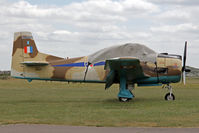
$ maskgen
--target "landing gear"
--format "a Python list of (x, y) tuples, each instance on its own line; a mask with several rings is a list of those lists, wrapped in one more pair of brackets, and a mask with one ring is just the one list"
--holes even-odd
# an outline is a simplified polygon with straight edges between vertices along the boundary
[(130, 98), (119, 97), (119, 101), (122, 102), (127, 102), (132, 99)]
[(175, 97), (173, 93), (169, 94), (171, 93), (167, 93), (165, 96), (165, 100), (171, 101), (169, 100), (175, 100)]
[(123, 102), (127, 102), (134, 97), (134, 96), (131, 91), (134, 87), (134, 84), (128, 84), (126, 80), (126, 74), (125, 70), (121, 70), (120, 73), (120, 89), (118, 95), (119, 101)]
[(172, 86), (168, 84), (163, 88), (167, 88), (169, 91), (170, 92), (165, 95), (165, 100), (169, 101), (174, 100), (175, 100), (175, 97), (173, 93), (172, 92)]
[[(118, 94), (118, 98), (120, 102), (127, 102), (133, 98), (134, 96), (130, 89), (126, 87), (123, 86), (123, 88), (121, 84), (120, 83), (120, 90)], [(127, 86), (129, 85), (124, 85)]]
[[(119, 91), (118, 97), (120, 102), (127, 102), (131, 100), (134, 96), (132, 92), (133, 89), (134, 89), (134, 85), (127, 84), (126, 86), (127, 86), (125, 90), (122, 90), (120, 87), (120, 93)], [(132, 86), (133, 88), (131, 88)], [(123, 96), (125, 97), (122, 97)]]

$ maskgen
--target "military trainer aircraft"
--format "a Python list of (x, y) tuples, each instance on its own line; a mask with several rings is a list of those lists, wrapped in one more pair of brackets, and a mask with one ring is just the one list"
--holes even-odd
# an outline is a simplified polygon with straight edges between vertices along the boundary
[(170, 54), (166, 53), (157, 53), (145, 46), (140, 44), (134, 43), (130, 43), (122, 45), (114, 46), (100, 50), (90, 55), (76, 58), (62, 58), (51, 55), (40, 53), (37, 48), (32, 35), (30, 32), (15, 32), (14, 35), (13, 49), (12, 56), (11, 77), (22, 79), (27, 79), (28, 81), (37, 80), (61, 81), (72, 82), (101, 83), (105, 83), (105, 89), (109, 88), (112, 84), (116, 83), (120, 83), (118, 97), (120, 101), (125, 102), (133, 98), (134, 96), (132, 92), (136, 83), (138, 87), (139, 86), (151, 86), (164, 85), (170, 91), (165, 96), (165, 100), (175, 100), (175, 97), (172, 92), (172, 88), (170, 84), (179, 82), (181, 79), (181, 75), (183, 75), (183, 79), (185, 84), (185, 71), (190, 71), (186, 67), (186, 63), (187, 43), (185, 42), (184, 56), (183, 61), (183, 67), (182, 64), (182, 57), (179, 55)]

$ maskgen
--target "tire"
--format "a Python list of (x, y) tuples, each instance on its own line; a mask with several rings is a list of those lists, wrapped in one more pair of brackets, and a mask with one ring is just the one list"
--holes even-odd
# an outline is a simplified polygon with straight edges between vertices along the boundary
[(165, 96), (165, 100), (170, 101), (176, 100), (175, 99), (175, 97), (173, 93), (172, 92), (170, 97), (170, 93), (167, 93)]
[(119, 101), (122, 102), (127, 102), (131, 99), (129, 98), (119, 97)]

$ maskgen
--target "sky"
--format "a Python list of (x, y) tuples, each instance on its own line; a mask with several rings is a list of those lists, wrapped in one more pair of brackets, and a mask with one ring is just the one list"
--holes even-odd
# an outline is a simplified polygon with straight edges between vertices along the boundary
[(185, 40), (188, 41), (188, 50), (187, 65), (199, 68), (199, 0), (117, 0), (0, 0), (0, 70), (10, 70), (12, 48), (13, 44), (14, 32), (25, 31), (31, 31), (37, 47), (40, 52), (46, 53), (62, 57), (77, 57), (91, 54), (98, 50), (106, 47), (128, 43), (139, 43), (143, 44), (159, 53), (183, 54)]

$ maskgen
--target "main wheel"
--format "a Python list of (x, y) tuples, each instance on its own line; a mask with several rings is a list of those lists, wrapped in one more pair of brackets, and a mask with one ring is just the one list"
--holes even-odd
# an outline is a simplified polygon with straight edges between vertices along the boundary
[(165, 100), (171, 101), (169, 100), (175, 100), (175, 97), (173, 93), (172, 92), (170, 96), (170, 93), (167, 93), (165, 96)]
[(131, 99), (129, 98), (119, 97), (119, 101), (122, 102), (127, 102)]

